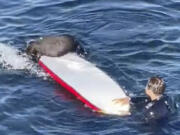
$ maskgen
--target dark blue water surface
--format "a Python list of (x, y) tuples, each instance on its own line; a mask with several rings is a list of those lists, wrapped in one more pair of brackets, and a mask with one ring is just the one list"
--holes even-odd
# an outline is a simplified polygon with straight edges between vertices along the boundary
[(37, 65), (28, 60), (25, 54), (18, 55), (19, 52), (26, 48), (28, 41), (42, 36), (68, 34), (74, 35), (88, 52), (87, 59), (105, 71), (125, 89), (131, 95), (135, 96), (144, 94), (144, 88), (148, 78), (157, 75), (164, 78), (167, 86), (166, 93), (171, 96), (179, 107), (180, 98), (180, 2), (176, 0), (80, 0), (7, 0), (9, 1), (1, 0), (0, 3), (0, 103), (0, 135), (59, 135), (63, 134), (68, 135), (129, 135), (180, 135), (180, 121), (179, 108), (174, 112), (165, 125), (154, 126), (146, 123), (134, 114), (132, 116), (124, 117), (101, 115), (93, 112), (87, 108), (75, 98), (47, 76), (39, 69)]

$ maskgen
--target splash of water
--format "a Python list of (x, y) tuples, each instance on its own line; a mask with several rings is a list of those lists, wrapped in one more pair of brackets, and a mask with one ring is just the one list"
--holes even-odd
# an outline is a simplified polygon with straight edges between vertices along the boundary
[(45, 79), (47, 78), (47, 74), (40, 69), (39, 69), (38, 65), (34, 63), (34, 62), (29, 59), (28, 55), (25, 55), (27, 54), (21, 52), (16, 48), (12, 46), (6, 44), (0, 43), (0, 66), (1, 64), (2, 68), (4, 68), (8, 70), (25, 70), (29, 72), (30, 74), (34, 74), (38, 76), (39, 77), (43, 77)]

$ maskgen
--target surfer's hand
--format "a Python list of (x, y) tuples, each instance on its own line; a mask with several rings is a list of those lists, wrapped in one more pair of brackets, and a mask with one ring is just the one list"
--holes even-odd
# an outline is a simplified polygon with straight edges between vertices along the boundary
[(111, 101), (115, 104), (129, 104), (130, 98), (128, 97), (125, 98), (115, 99)]

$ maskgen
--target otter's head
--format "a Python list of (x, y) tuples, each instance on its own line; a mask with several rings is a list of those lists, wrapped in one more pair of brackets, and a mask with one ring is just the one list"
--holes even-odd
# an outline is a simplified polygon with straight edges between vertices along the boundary
[(41, 56), (41, 54), (39, 50), (40, 50), (39, 47), (39, 45), (35, 42), (37, 41), (31, 41), (28, 45), (28, 47), (26, 49), (26, 53), (31, 56), (33, 60), (38, 61)]

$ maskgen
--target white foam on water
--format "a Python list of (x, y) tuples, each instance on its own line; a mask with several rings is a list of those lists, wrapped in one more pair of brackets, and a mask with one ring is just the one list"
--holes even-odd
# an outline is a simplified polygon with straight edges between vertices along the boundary
[(16, 48), (12, 46), (6, 44), (0, 43), (0, 65), (4, 68), (8, 70), (25, 70), (29, 72), (30, 74), (34, 74), (38, 76), (39, 77), (44, 77), (42, 78), (46, 79), (48, 75), (42, 70), (37, 66), (39, 65), (33, 62), (33, 61), (29, 59), (28, 55), (25, 54), (27, 53), (23, 53), (21, 52)]

